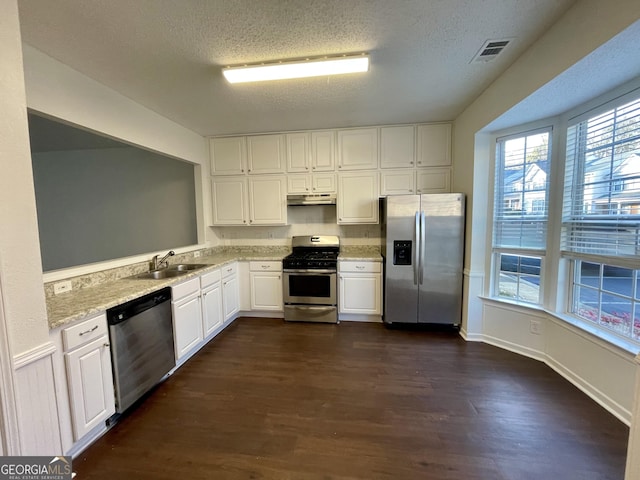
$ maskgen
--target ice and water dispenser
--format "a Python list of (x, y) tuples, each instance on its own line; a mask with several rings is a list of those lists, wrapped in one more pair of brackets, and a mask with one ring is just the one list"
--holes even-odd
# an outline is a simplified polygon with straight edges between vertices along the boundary
[(393, 265), (412, 265), (412, 240), (397, 240), (393, 242)]

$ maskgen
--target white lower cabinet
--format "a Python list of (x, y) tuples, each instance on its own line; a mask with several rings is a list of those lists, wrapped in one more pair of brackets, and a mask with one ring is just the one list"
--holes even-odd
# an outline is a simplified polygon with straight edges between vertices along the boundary
[(63, 330), (64, 353), (74, 441), (77, 441), (115, 413), (115, 406), (112, 371), (109, 341), (105, 314), (101, 314), (81, 323)]
[(237, 262), (222, 268), (222, 288), (223, 306), (224, 322), (227, 322), (233, 319), (234, 315), (240, 310), (238, 278), (237, 269)]
[(174, 332), (174, 347), (177, 364), (183, 362), (189, 353), (202, 343), (204, 338), (202, 324), (202, 316), (199, 278), (195, 278), (172, 287), (172, 305)]
[(382, 282), (381, 263), (365, 261), (361, 262), (349, 261), (344, 261), (339, 263), (339, 314), (371, 315), (378, 316), (382, 314)]
[(275, 261), (251, 261), (250, 265), (251, 310), (274, 311), (283, 311), (282, 276), (282, 263)]
[(215, 270), (205, 274), (200, 277), (201, 287), (201, 299), (203, 330), (204, 338), (207, 339), (222, 327), (224, 323), (222, 296), (222, 291), (221, 274), (220, 270)]

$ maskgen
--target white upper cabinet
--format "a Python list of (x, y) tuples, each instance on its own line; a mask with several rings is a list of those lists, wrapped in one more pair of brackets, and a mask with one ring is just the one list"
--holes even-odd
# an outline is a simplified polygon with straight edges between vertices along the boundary
[(253, 177), (238, 176), (212, 178), (213, 225), (285, 225), (287, 221), (287, 209), (286, 204), (287, 184), (286, 175), (265, 175)]
[(336, 193), (336, 175), (333, 173), (318, 173), (312, 175), (312, 193)]
[(246, 177), (242, 176), (235, 176), (233, 177), (216, 177), (212, 178), (212, 204), (213, 225), (242, 225), (247, 224), (248, 217), (247, 208)]
[(431, 169), (417, 170), (417, 194), (427, 193), (450, 193), (450, 168), (429, 168)]
[(415, 193), (415, 170), (401, 169), (397, 170), (386, 170), (381, 172), (381, 184), (380, 195), (383, 196), (405, 194), (411, 194)]
[(214, 138), (210, 139), (210, 148), (211, 170), (211, 175), (236, 175), (245, 173), (246, 169), (247, 154), (245, 137), (224, 137), (222, 138)]
[(305, 173), (310, 171), (311, 157), (311, 138), (309, 133), (304, 132), (302, 133), (294, 133), (286, 135), (286, 149), (287, 171), (291, 173)]
[(247, 157), (248, 173), (253, 174), (280, 173), (285, 173), (285, 163), (286, 159), (285, 146), (285, 136), (281, 134), (275, 135), (264, 135), (248, 136), (246, 140), (247, 146)]
[(378, 128), (367, 128), (363, 129), (344, 130), (338, 131), (338, 168), (341, 170), (361, 170), (376, 169), (378, 166)]
[(269, 175), (270, 176), (252, 177), (248, 178), (249, 208), (250, 215), (249, 222), (252, 225), (285, 225), (287, 222), (287, 206), (286, 202), (287, 188), (286, 175), (277, 176)]
[(311, 132), (311, 147), (312, 169), (314, 171), (335, 171), (335, 131), (319, 131), (317, 132)]
[(417, 163), (417, 167), (444, 166), (451, 166), (451, 124), (429, 124), (427, 125), (419, 125), (417, 128), (417, 135), (418, 139), (417, 146), (418, 150)]
[(339, 174), (339, 181), (337, 202), (338, 224), (373, 224), (378, 223), (379, 214), (378, 191), (378, 172), (346, 172)]
[(415, 166), (415, 128), (412, 124), (408, 126), (393, 126), (380, 128), (380, 167), (384, 169), (389, 168), (410, 168)]
[(287, 182), (288, 186), (287, 190), (289, 194), (305, 194), (311, 192), (311, 175), (307, 174), (294, 174), (290, 175), (287, 175)]

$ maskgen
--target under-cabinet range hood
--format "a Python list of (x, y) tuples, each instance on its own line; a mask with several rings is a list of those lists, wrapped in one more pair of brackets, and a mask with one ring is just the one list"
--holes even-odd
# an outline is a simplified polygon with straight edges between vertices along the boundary
[(336, 194), (307, 194), (287, 195), (287, 205), (293, 206), (308, 205), (336, 205)]

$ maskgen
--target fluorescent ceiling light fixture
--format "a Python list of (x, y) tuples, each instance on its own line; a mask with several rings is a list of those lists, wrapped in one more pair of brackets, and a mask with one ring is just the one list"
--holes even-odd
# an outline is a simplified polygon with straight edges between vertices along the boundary
[(328, 57), (291, 61), (283, 61), (274, 63), (254, 65), (232, 66), (223, 69), (223, 74), (230, 83), (239, 83), (301, 78), (322, 76), (343, 74), (365, 72), (369, 70), (369, 58), (367, 54), (351, 55), (352, 56)]

